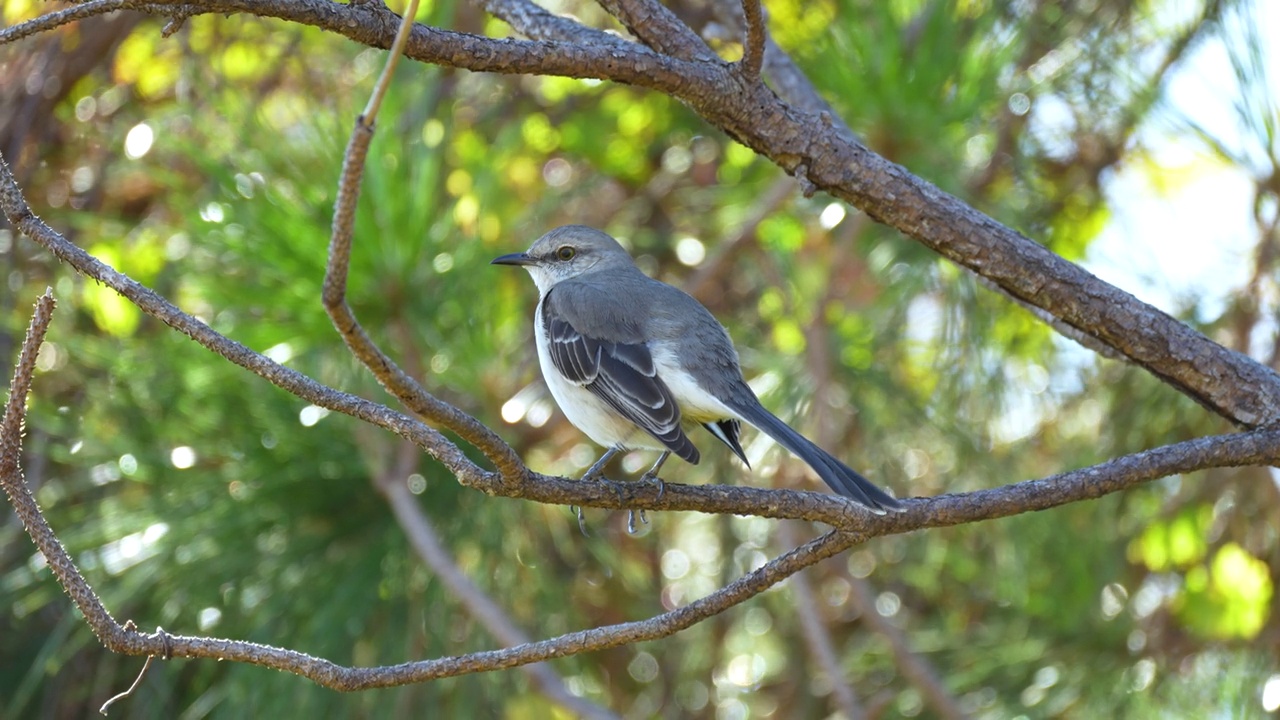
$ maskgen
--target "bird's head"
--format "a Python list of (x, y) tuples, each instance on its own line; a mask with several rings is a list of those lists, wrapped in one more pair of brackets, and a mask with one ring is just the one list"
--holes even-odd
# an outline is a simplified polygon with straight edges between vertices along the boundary
[(494, 259), (490, 264), (522, 266), (529, 272), (542, 294), (558, 283), (591, 272), (619, 268), (635, 268), (634, 262), (625, 249), (611, 236), (594, 228), (578, 225), (567, 225), (552, 230), (541, 237), (525, 252), (507, 254)]

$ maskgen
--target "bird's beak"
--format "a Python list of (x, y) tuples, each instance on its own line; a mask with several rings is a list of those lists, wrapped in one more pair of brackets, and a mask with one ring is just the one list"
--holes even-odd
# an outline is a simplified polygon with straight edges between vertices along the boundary
[(536, 260), (526, 252), (520, 252), (503, 255), (492, 260), (490, 264), (499, 265), (527, 266), (535, 264)]

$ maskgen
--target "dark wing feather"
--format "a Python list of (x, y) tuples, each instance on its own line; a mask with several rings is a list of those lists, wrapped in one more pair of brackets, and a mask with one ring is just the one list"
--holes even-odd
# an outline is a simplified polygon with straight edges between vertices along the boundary
[(566, 379), (585, 388), (604, 401), (624, 417), (658, 440), (667, 448), (687, 461), (696, 464), (700, 453), (682, 430), (680, 409), (669, 389), (659, 377), (649, 347), (641, 342), (620, 342), (591, 337), (575, 328), (570, 319), (560, 312), (555, 301), (556, 291), (552, 289), (543, 300), (541, 311), (543, 325), (548, 337), (548, 349), (554, 365)]
[(750, 463), (740, 442), (741, 423), (735, 419), (728, 419), (712, 422), (703, 423), (704, 427), (733, 451), (736, 456), (740, 458), (745, 465), (750, 468)]

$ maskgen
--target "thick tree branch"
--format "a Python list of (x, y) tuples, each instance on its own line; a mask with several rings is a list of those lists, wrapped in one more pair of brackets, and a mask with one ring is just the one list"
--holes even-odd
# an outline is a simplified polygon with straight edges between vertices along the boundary
[(656, 0), (599, 0), (599, 4), (615, 17), (637, 38), (646, 45), (659, 53), (683, 60), (694, 60), (706, 62), (718, 62), (719, 58), (704, 41), (664, 5)]

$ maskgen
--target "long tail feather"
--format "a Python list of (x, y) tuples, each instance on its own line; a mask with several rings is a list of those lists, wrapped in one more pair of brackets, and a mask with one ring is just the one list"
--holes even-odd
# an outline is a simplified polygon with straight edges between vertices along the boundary
[(833, 491), (865, 506), (879, 515), (887, 511), (900, 511), (904, 509), (902, 503), (841, 462), (797, 432), (757, 402), (739, 403), (732, 407), (744, 420), (766, 434), (809, 465)]

